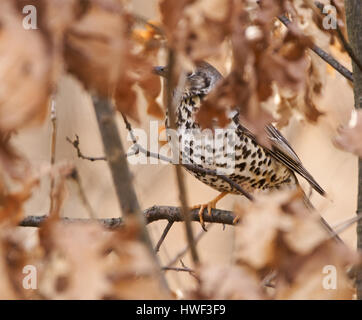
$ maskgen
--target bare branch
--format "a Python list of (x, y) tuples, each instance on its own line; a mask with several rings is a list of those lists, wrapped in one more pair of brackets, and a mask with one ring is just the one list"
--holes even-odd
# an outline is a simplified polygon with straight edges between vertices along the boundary
[[(186, 237), (190, 248), (192, 259), (195, 265), (199, 265), (199, 257), (196, 248), (194, 240), (190, 217), (188, 211), (188, 202), (184, 180), (183, 173), (180, 165), (176, 165), (175, 168), (179, 193), (179, 198), (181, 203), (182, 213), (184, 218), (185, 224)], [(173, 91), (175, 87), (174, 82), (174, 68), (176, 60), (175, 52), (170, 48), (168, 51), (167, 71), (165, 85), (167, 110), (171, 129), (176, 129), (175, 108), (173, 98)]]
[[(362, 3), (360, 0), (345, 0), (346, 19), (347, 25), (348, 36), (351, 46), (359, 61), (362, 61), (362, 19), (361, 21)], [(358, 67), (354, 61), (352, 62), (354, 75), (354, 87), (353, 85), (354, 94), (355, 108), (361, 110), (362, 108), (362, 70), (358, 68)], [(362, 211), (362, 158), (359, 158), (358, 167), (358, 185), (357, 208), (357, 214), (359, 215)], [(362, 300), (362, 264), (356, 269), (356, 279), (357, 299)], [(362, 220), (359, 220), (357, 224), (357, 249), (362, 253)]]
[[(189, 245), (188, 245), (183, 249), (169, 262), (167, 266), (170, 267), (176, 263), (186, 254), (189, 249)], [(195, 240), (196, 245), (198, 242), (202, 237), (202, 236), (206, 234), (207, 233), (203, 230), (202, 230), (196, 235)], [(210, 229), (210, 228), (214, 225), (210, 225), (210, 227), (208, 226), (209, 231)], [(204, 217), (204, 220), (206, 220), (206, 217)]]
[(162, 267), (162, 269), (166, 271), (170, 270), (175, 271), (187, 272), (191, 273), (195, 273), (196, 272), (192, 269), (185, 267)]
[(219, 174), (214, 170), (199, 167), (194, 165), (188, 164), (183, 164), (184, 167), (190, 170), (201, 173), (216, 176), (221, 179), (228, 183), (229, 185), (238, 191), (251, 201), (253, 201), (254, 197), (231, 179), (224, 175)]
[(76, 183), (78, 191), (78, 193), (83, 205), (87, 211), (89, 215), (90, 218), (95, 219), (96, 217), (96, 215), (91, 206), (88, 200), (82, 184), (81, 181), (81, 179), (77, 169), (75, 167), (70, 176), (75, 183)]
[[(168, 206), (153, 206), (143, 211), (143, 214), (146, 224), (161, 220), (167, 220), (170, 224), (176, 222), (183, 222), (184, 218), (180, 207)], [(227, 225), (236, 225), (235, 221), (236, 215), (230, 211), (218, 209), (211, 209), (211, 215), (207, 214), (207, 210), (205, 207), (204, 216), (204, 221), (210, 223), (215, 223)], [(123, 218), (90, 219), (70, 218), (64, 217), (60, 220), (66, 223), (80, 222), (87, 223), (97, 222), (105, 227), (111, 229), (122, 227), (124, 224)], [(31, 215), (24, 218), (18, 225), (25, 227), (40, 227), (43, 222), (50, 216), (46, 215), (39, 215), (37, 216)], [(357, 222), (362, 220), (362, 213), (357, 215), (357, 216), (342, 222), (334, 227), (336, 235), (343, 231), (348, 227)], [(200, 222), (199, 218), (198, 209), (191, 209), (189, 213), (190, 220), (196, 222)], [(203, 231), (194, 238), (196, 243), (205, 232)], [(177, 262), (183, 254), (181, 254), (173, 263)]]
[[(342, 75), (349, 80), (353, 82), (353, 75), (351, 71), (350, 71), (340, 63), (332, 56), (316, 45), (314, 44), (309, 48), (332, 67)], [(287, 27), (290, 25), (291, 21), (285, 16), (279, 16), (278, 19)]]
[(358, 212), (357, 215), (347, 220), (342, 222), (335, 226), (333, 228), (337, 234), (341, 233), (342, 232), (348, 228), (355, 223), (362, 219), (362, 212)]
[(95, 157), (85, 156), (81, 151), (79, 145), (79, 137), (80, 136), (76, 135), (74, 140), (73, 141), (68, 137), (66, 137), (66, 140), (73, 145), (76, 150), (77, 150), (77, 154), (78, 158), (79, 158), (91, 161), (97, 161), (99, 160), (106, 161), (106, 159), (103, 155), (103, 157)]
[[(54, 96), (51, 100), (51, 103), (50, 118), (52, 125), (51, 146), (51, 152), (50, 163), (52, 167), (55, 163), (56, 143), (57, 129), (57, 125), (56, 106), (54, 98)], [(50, 207), (49, 212), (53, 211), (54, 202), (53, 191), (54, 193), (55, 180), (53, 176), (50, 176)]]
[[(184, 220), (180, 207), (166, 206), (154, 206), (147, 209), (143, 212), (146, 224), (161, 220), (166, 220), (173, 223), (176, 222), (183, 222)], [(205, 214), (204, 218), (205, 222), (225, 224), (232, 225), (236, 215), (229, 211), (217, 209), (212, 209), (211, 215)], [(89, 219), (67, 218), (65, 217), (60, 220), (66, 222), (78, 222), (91, 223), (95, 221), (110, 229), (118, 228), (123, 226), (124, 222), (122, 218), (93, 219)], [(48, 218), (48, 215), (41, 215), (39, 216), (26, 216), (19, 224), (19, 226), (28, 227), (40, 227), (43, 222)], [(198, 208), (189, 211), (190, 220), (199, 222)], [(207, 209), (205, 209), (205, 213), (207, 213)]]
[[(337, 20), (332, 16), (329, 18), (331, 18), (333, 22), (336, 26), (336, 30), (335, 31), (337, 34), (341, 44), (346, 51), (349, 55), (351, 59), (355, 62), (359, 69), (362, 71), (362, 64), (357, 57), (354, 52), (350, 45), (344, 36), (343, 33), (340, 28)], [(320, 9), (321, 14), (327, 15), (327, 13), (324, 13), (324, 4), (318, 1), (315, 1), (315, 5)], [(329, 30), (334, 31), (334, 28)]]
[[(155, 263), (160, 266), (158, 259), (154, 251), (150, 237), (146, 228), (144, 216), (141, 210), (134, 188), (131, 175), (121, 139), (118, 130), (115, 118), (115, 111), (108, 98), (93, 95), (92, 98), (98, 124), (102, 139), (105, 154), (111, 173), (118, 201), (125, 219), (133, 219), (137, 221), (140, 227), (141, 232), (140, 237), (144, 243)], [(159, 274), (161, 283), (166, 290), (169, 290), (166, 280), (161, 271)]]
[(167, 271), (185, 272), (189, 273), (192, 276), (199, 282), (200, 280), (197, 276), (195, 271), (193, 269), (186, 267), (162, 267), (162, 270)]
[(159, 252), (160, 247), (162, 244), (164, 240), (172, 226), (174, 222), (170, 221), (169, 221), (164, 230), (155, 248), (155, 252)]
[[(173, 160), (169, 158), (164, 156), (157, 153), (151, 152), (147, 150), (140, 145), (139, 145), (132, 129), (132, 127), (126, 116), (122, 113), (121, 114), (123, 119), (125, 123), (126, 128), (128, 131), (131, 137), (131, 139), (133, 143), (133, 147), (135, 151), (134, 155), (135, 154), (139, 154), (137, 153), (140, 152), (144, 154), (148, 157), (155, 158), (169, 163), (172, 164)], [(127, 157), (129, 156), (127, 153)]]

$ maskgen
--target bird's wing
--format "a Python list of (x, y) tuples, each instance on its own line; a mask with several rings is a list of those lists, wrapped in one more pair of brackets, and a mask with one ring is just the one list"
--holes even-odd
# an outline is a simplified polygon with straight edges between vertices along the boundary
[[(302, 164), (300, 159), (287, 141), (283, 136), (280, 131), (270, 124), (265, 127), (266, 132), (272, 147), (263, 146), (267, 151), (270, 155), (282, 163), (294, 172), (296, 172), (306, 179), (313, 188), (324, 197), (326, 193), (320, 185), (316, 181), (313, 177), (306, 169)], [(238, 129), (242, 131), (242, 133), (246, 135), (257, 143), (258, 143), (255, 135), (251, 133), (248, 129), (241, 124), (239, 120), (239, 116), (238, 114), (233, 117), (234, 122), (237, 123)]]
[(322, 187), (319, 185), (313, 177), (306, 169), (302, 164), (300, 159), (284, 137), (274, 126), (270, 124), (265, 128), (268, 136), (271, 142), (272, 148), (268, 150), (275, 158), (284, 164), (290, 169), (296, 172), (306, 179), (315, 190), (319, 193), (324, 196), (326, 194)]

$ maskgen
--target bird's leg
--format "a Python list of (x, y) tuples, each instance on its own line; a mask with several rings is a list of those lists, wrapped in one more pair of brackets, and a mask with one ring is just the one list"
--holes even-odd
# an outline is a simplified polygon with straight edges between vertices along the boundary
[(199, 213), (200, 223), (202, 227), (206, 232), (208, 230), (206, 229), (203, 217), (203, 212), (205, 208), (207, 208), (209, 216), (211, 216), (211, 210), (216, 208), (216, 203), (228, 194), (228, 192), (221, 192), (219, 195), (209, 202), (205, 204), (196, 205), (191, 208), (191, 209), (195, 209), (199, 208)]

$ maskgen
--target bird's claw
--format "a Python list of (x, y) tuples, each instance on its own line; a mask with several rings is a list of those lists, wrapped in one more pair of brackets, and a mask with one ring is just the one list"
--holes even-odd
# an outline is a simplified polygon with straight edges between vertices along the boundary
[(216, 202), (214, 201), (210, 201), (209, 203), (197, 205), (192, 207), (192, 209), (196, 209), (199, 208), (199, 212), (198, 212), (200, 223), (204, 231), (208, 231), (205, 225), (205, 223), (203, 213), (205, 208), (207, 208), (208, 214), (210, 217), (212, 214), (212, 208), (213, 210), (216, 206)]

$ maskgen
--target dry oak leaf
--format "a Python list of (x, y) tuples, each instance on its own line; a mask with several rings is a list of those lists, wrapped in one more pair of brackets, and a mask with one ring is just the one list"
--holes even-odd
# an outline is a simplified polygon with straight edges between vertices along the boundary
[[(241, 224), (236, 230), (236, 262), (242, 266), (249, 266), (261, 274), (271, 270), (276, 271), (276, 290), (273, 295), (275, 299), (352, 299), (353, 289), (347, 274), (347, 268), (358, 261), (357, 256), (347, 248), (331, 239), (321, 225), (318, 216), (307, 210), (300, 196), (296, 193), (278, 191), (278, 193), (260, 196), (256, 202), (238, 210), (241, 218)], [(326, 266), (332, 266), (337, 273), (336, 282), (337, 290), (326, 290)]]
[(267, 268), (272, 268), (275, 264), (275, 254), (277, 247), (276, 238), (280, 229), (288, 228), (292, 223), (292, 217), (286, 216), (284, 220), (279, 205), (280, 198), (275, 195), (268, 196), (270, 197), (265, 196), (254, 203), (244, 207), (238, 206), (236, 213), (241, 217), (241, 222), (235, 230), (235, 255), (236, 261), (242, 261), (256, 270), (261, 270)]
[(153, 73), (153, 68), (149, 62), (145, 59), (136, 64), (134, 69), (137, 73), (137, 83), (142, 90), (147, 102), (147, 114), (155, 117), (159, 119), (164, 119), (164, 112), (162, 108), (156, 100), (160, 94), (161, 90), (161, 78)]
[[(322, 242), (316, 246), (307, 254), (302, 254), (285, 250), (283, 255), (279, 258), (289, 261), (283, 265), (278, 269), (279, 273), (277, 277), (275, 299), (324, 299), (328, 300), (337, 299), (352, 299), (355, 292), (352, 281), (347, 273), (348, 267), (358, 262), (358, 256), (346, 247), (336, 243), (333, 239)], [(281, 243), (281, 252), (283, 247), (286, 248)]]
[(3, 300), (10, 300), (14, 299), (19, 298), (18, 293), (15, 289), (13, 285), (13, 283), (10, 273), (9, 275), (9, 270), (11, 270), (8, 265), (7, 261), (7, 257), (9, 254), (9, 252), (7, 252), (6, 247), (1, 240), (0, 245), (0, 270), (1, 274), (0, 289), (0, 299)]
[(178, 29), (174, 32), (173, 36), (176, 40), (175, 45), (179, 52), (182, 56), (195, 62), (206, 59), (210, 57), (217, 57), (222, 52), (223, 44), (230, 33), (231, 27), (230, 21), (235, 11), (231, 1), (213, 0), (198, 1), (188, 6), (184, 11), (182, 23)]
[(360, 157), (362, 157), (362, 110), (353, 110), (350, 121), (348, 126), (338, 128), (338, 136), (334, 138), (334, 143), (337, 147), (341, 149), (355, 154)]
[(241, 300), (251, 299), (249, 300), (264, 299), (265, 297), (261, 289), (260, 281), (254, 270), (244, 266), (222, 266), (212, 264), (214, 265), (204, 265), (199, 268), (199, 274), (200, 282), (198, 288), (194, 291), (189, 292), (186, 298), (201, 299), (218, 299), (227, 300), (234, 299)]
[(68, 71), (77, 76), (86, 88), (95, 90), (100, 94), (104, 96), (109, 96), (122, 77), (124, 72), (126, 55), (128, 48), (128, 44), (125, 39), (126, 23), (123, 16), (118, 12), (113, 12), (92, 4), (88, 10), (81, 18), (78, 22), (73, 25), (71, 29), (66, 32), (65, 39), (65, 50), (64, 55), (66, 64)]
[(104, 299), (108, 298), (121, 299), (140, 299), (167, 298), (161, 289), (156, 274), (156, 268), (149, 256), (148, 252), (142, 243), (135, 240), (137, 231), (126, 227), (118, 232), (106, 230), (97, 223), (77, 223), (67, 224), (55, 219), (44, 225), (40, 230), (41, 245), (44, 249), (44, 255), (42, 259), (42, 267), (39, 271), (39, 289), (42, 295), (49, 299)]
[[(30, 124), (43, 120), (47, 112), (48, 102), (49, 96), (51, 92), (52, 62), (45, 40), (40, 30), (27, 30), (23, 28), (22, 21), (22, 16), (16, 12), (13, 1), (3, 0), (0, 15), (0, 23), (1, 27), (0, 40), (0, 81), (2, 85), (0, 92), (0, 130), (2, 132), (15, 130)], [(31, 53), (28, 52), (31, 47)]]
[(236, 229), (236, 258), (240, 261), (244, 262), (256, 269), (261, 270), (267, 268), (273, 268), (281, 264), (280, 257), (279, 247), (281, 239), (291, 251), (298, 255), (305, 255), (311, 252), (324, 241), (328, 239), (328, 233), (324, 230), (319, 221), (319, 217), (307, 210), (301, 198), (299, 193), (287, 191), (278, 191), (278, 193), (264, 194), (260, 194), (257, 201), (243, 207), (239, 206), (237, 211), (241, 218), (241, 223)]
[(173, 35), (176, 31), (177, 27), (179, 23), (182, 18), (185, 7), (195, 2), (195, 0), (181, 0), (177, 1), (171, 0), (160, 0), (159, 7), (161, 15), (161, 21), (164, 27), (168, 41), (171, 41), (171, 44), (175, 44), (173, 42), (174, 37)]
[(30, 290), (25, 285), (33, 285), (36, 283), (30, 279), (25, 277), (24, 271), (29, 272), (33, 267), (37, 268), (36, 259), (38, 254), (37, 245), (37, 234), (33, 233), (25, 232), (16, 226), (14, 227), (10, 227), (4, 223), (0, 227), (0, 270), (1, 274), (0, 289), (0, 299), (40, 299), (37, 290)]

